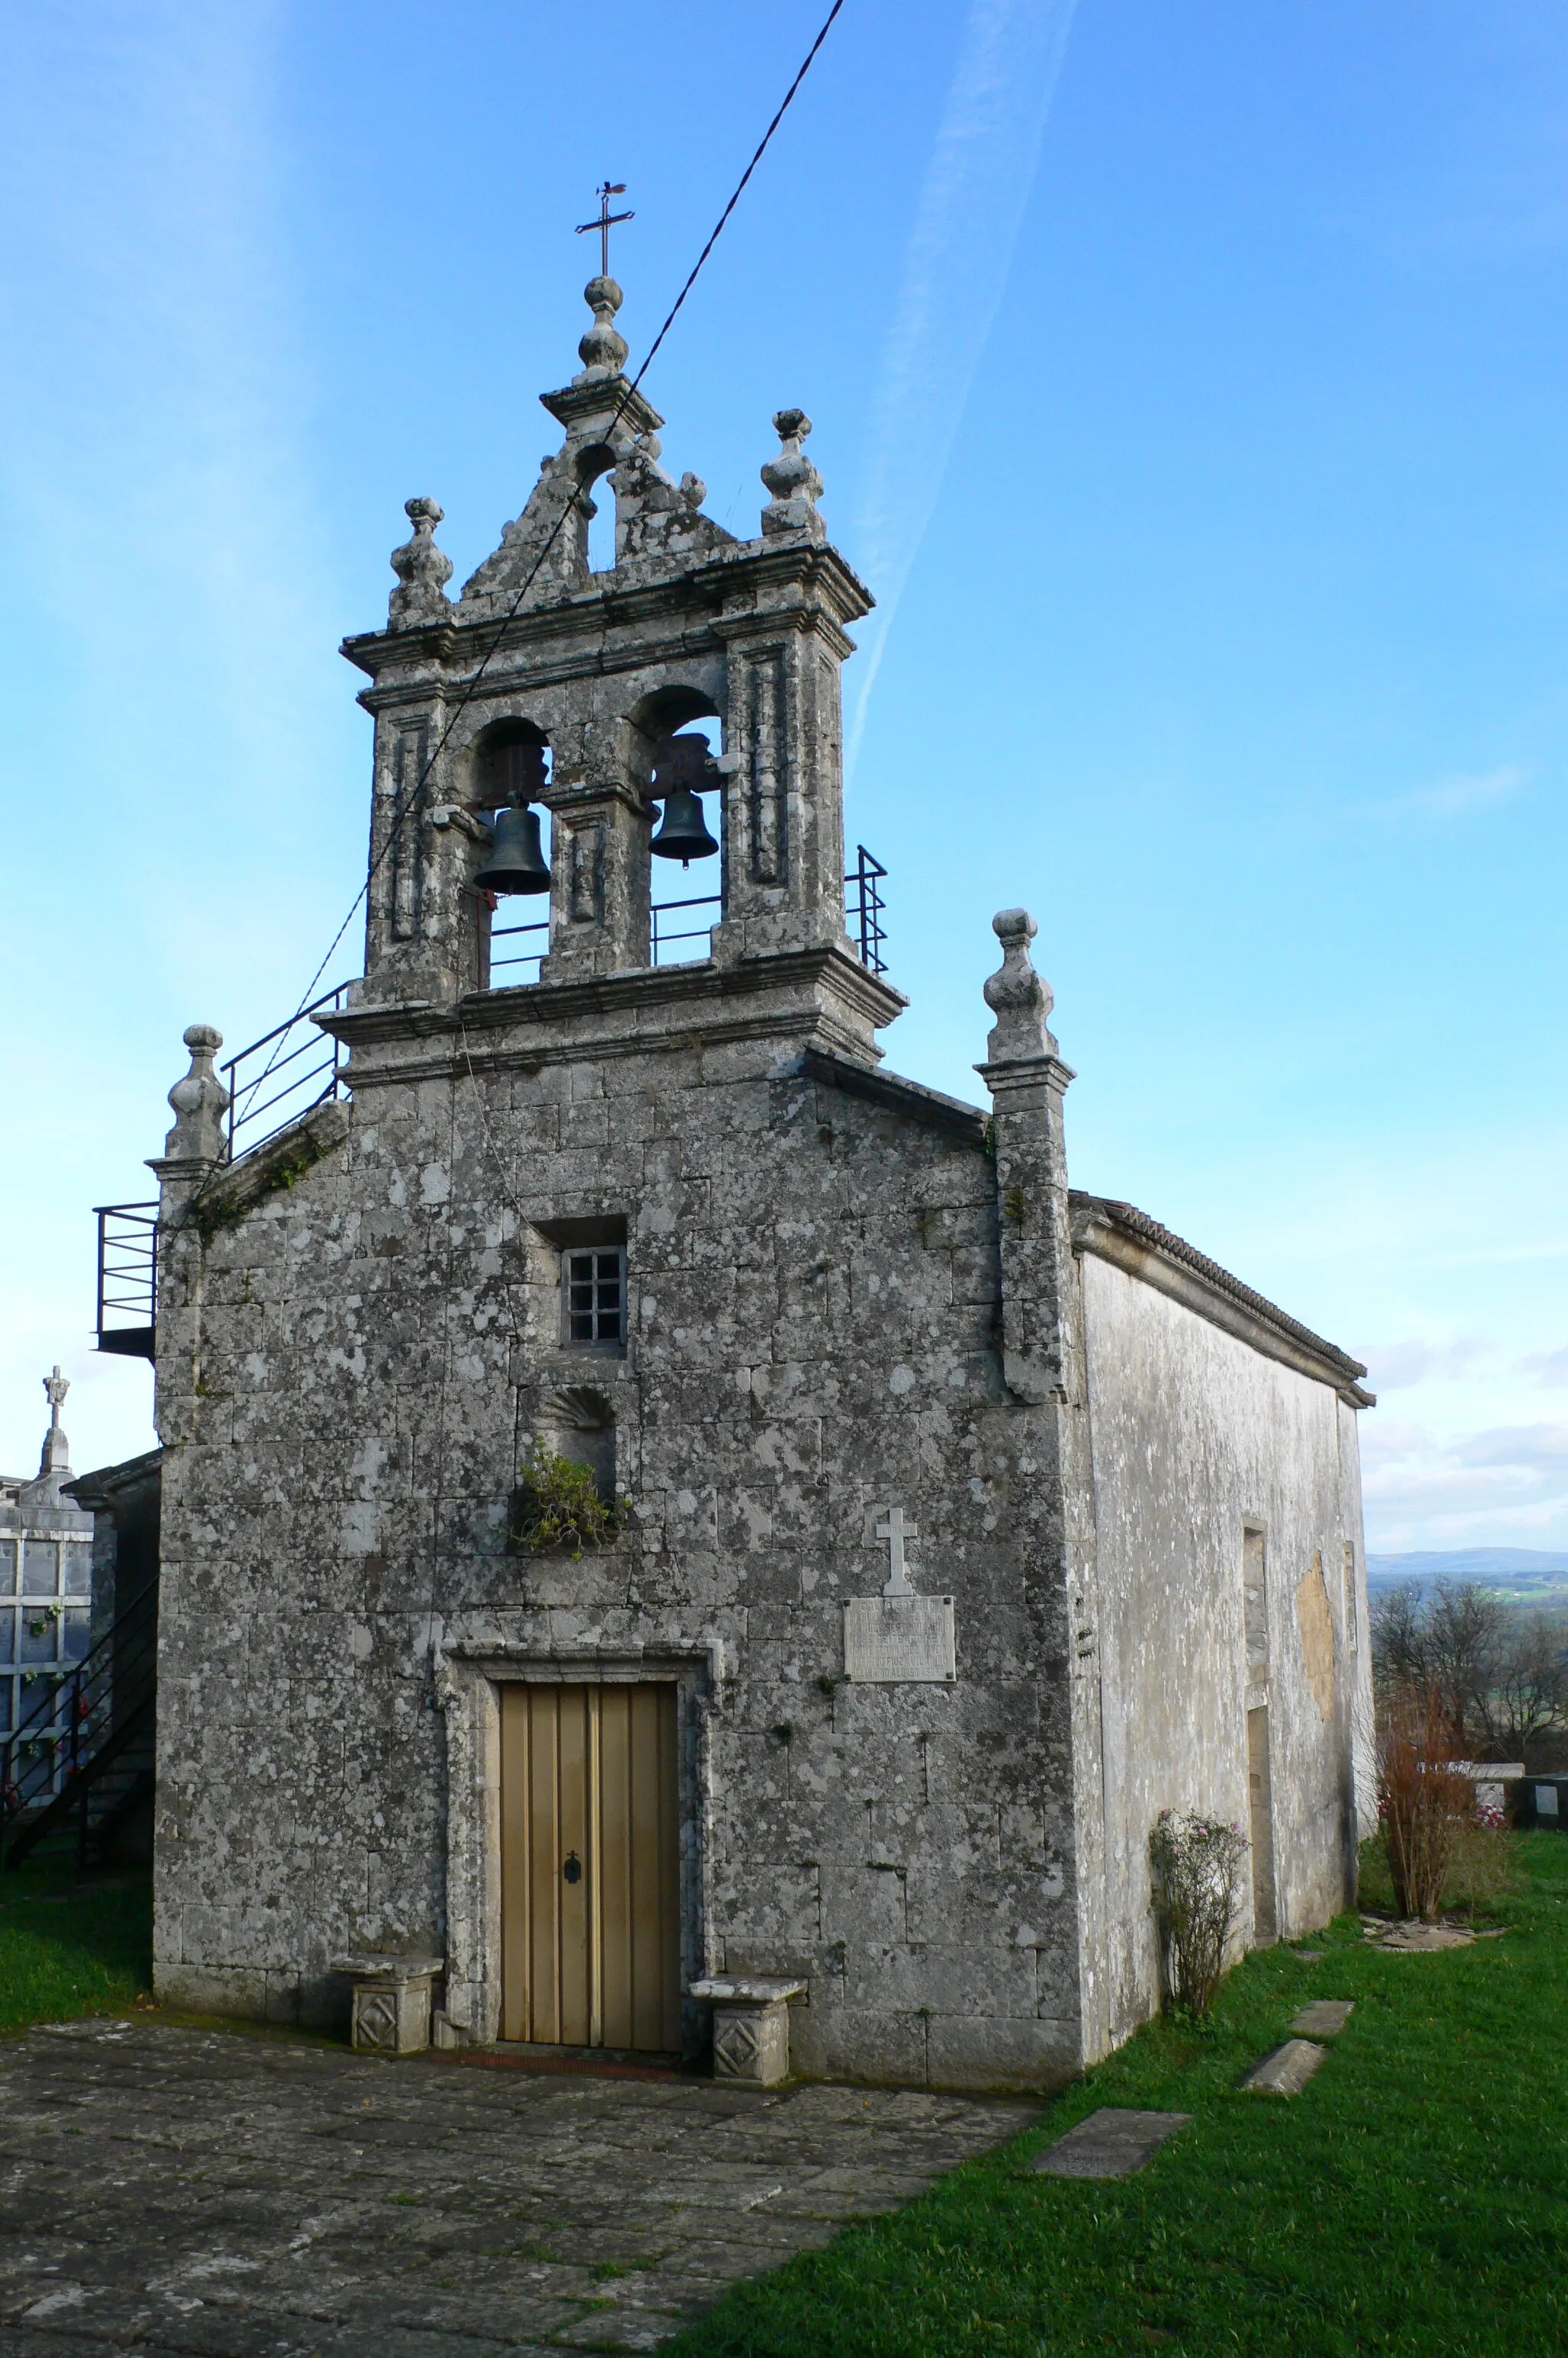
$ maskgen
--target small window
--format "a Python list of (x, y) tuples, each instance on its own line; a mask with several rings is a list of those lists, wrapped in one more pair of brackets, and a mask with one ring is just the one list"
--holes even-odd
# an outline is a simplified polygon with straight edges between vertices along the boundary
[(562, 1256), (563, 1339), (573, 1344), (622, 1346), (625, 1338), (626, 1255), (623, 1249), (613, 1247), (568, 1249)]

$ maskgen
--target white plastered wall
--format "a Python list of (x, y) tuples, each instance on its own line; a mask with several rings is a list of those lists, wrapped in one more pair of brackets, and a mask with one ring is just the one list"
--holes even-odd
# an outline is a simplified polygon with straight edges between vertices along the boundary
[[(1161, 1809), (1195, 1810), (1249, 1826), (1246, 1714), (1249, 1698), (1243, 1617), (1243, 1528), (1265, 1533), (1269, 1636), (1268, 1693), (1276, 1902), (1281, 1937), (1298, 1938), (1353, 1900), (1357, 1729), (1371, 1724), (1356, 1416), (1331, 1386), (1293, 1370), (1124, 1270), (1086, 1251), (1082, 1260), (1098, 1571), (1110, 2036), (1114, 2045), (1158, 2009), (1161, 1984), (1150, 1892), (1149, 1836)], [(1352, 1651), (1346, 1618), (1345, 1547), (1355, 1549), (1357, 1643)], [(1313, 1601), (1314, 1565), (1320, 1563), (1333, 1634), (1326, 1661), (1323, 1608)], [(1249, 1873), (1245, 1875), (1238, 1945), (1252, 1939)]]

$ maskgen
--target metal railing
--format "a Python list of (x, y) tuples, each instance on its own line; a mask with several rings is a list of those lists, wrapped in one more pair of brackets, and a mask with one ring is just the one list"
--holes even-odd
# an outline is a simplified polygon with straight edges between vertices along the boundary
[[(711, 925), (667, 925), (660, 920), (701, 908), (722, 909), (722, 894), (717, 893), (652, 905), (651, 964), (655, 967), (705, 958), (710, 952)], [(695, 953), (666, 955), (673, 946), (700, 940), (705, 947)]]
[(886, 906), (878, 886), (887, 877), (887, 869), (861, 845), (858, 845), (856, 867), (846, 875), (847, 923), (861, 960), (870, 971), (881, 975), (887, 971), (884, 952), (886, 935), (881, 920)]
[(114, 1738), (121, 1737), (156, 1694), (157, 1574), (120, 1610), (113, 1626), (75, 1665), (41, 1666), (32, 1680), (37, 1698), (25, 1707), (12, 1734), (0, 1741), (0, 1823), (7, 1833), (17, 1821), (49, 1807)]
[[(514, 925), (492, 925), (490, 932), (490, 967), (491, 986), (494, 988), (494, 978), (498, 969), (530, 967), (535, 970), (529, 976), (513, 976), (512, 983), (538, 979), (538, 967), (548, 951), (549, 922), (548, 918)], [(498, 957), (495, 949), (496, 943), (524, 936), (542, 936), (546, 938), (538, 948), (509, 952)]]
[(339, 1010), (344, 1003), (348, 988), (344, 983), (243, 1049), (222, 1067), (231, 1097), (227, 1116), (229, 1157), (232, 1161), (259, 1147), (318, 1105), (348, 1094), (345, 1051), (332, 1033), (323, 1032), (311, 1019), (323, 1011)]
[(157, 1264), (159, 1206), (156, 1200), (94, 1207), (97, 1223), (97, 1347), (101, 1352), (153, 1358), (156, 1323)]

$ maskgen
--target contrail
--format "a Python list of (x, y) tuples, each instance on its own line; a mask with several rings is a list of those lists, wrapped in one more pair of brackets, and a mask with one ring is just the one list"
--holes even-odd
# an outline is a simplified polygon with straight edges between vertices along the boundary
[(864, 665), (848, 737), (846, 764), (852, 767), (895, 611), (932, 514), (969, 391), (1002, 299), (1077, 0), (972, 0), (960, 56), (919, 199), (872, 409), (871, 460), (858, 519), (858, 562), (878, 593), (879, 606), (862, 642)]

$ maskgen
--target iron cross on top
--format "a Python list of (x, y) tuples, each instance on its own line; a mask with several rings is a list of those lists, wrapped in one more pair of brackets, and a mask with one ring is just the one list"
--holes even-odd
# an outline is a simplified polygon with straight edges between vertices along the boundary
[(632, 210), (613, 214), (610, 210), (610, 200), (616, 195), (626, 193), (626, 185), (605, 183), (598, 190), (600, 201), (600, 212), (598, 219), (577, 226), (575, 233), (583, 234), (598, 229), (601, 236), (601, 276), (609, 277), (609, 231), (611, 226), (635, 219)]

